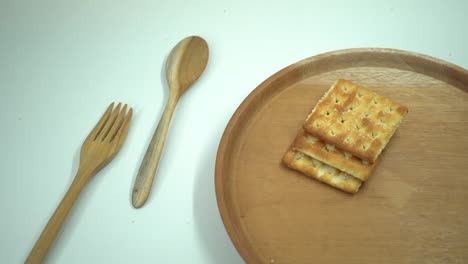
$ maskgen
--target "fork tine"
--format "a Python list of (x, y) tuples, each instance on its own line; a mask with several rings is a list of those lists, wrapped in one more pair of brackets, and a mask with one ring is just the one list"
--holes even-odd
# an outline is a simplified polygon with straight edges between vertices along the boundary
[(106, 110), (100, 119), (91, 132), (90, 132), (85, 141), (91, 140), (95, 140), (97, 136), (102, 129), (104, 125), (108, 119), (111, 112), (113, 108), (114, 104), (114, 102), (112, 102), (107, 108)]
[(96, 139), (97, 140), (102, 142), (109, 132), (110, 129), (114, 123), (120, 110), (121, 104), (122, 103), (118, 103), (116, 107), (113, 109), (111, 114), (100, 133), (98, 135)]
[(127, 104), (125, 104), (119, 113), (115, 121), (106, 137), (104, 139), (105, 142), (110, 142), (115, 136), (118, 130), (121, 126), (124, 120), (125, 114), (126, 114)]
[(118, 130), (115, 136), (111, 141), (112, 142), (116, 141), (118, 145), (120, 145), (126, 137), (129, 127), (132, 116), (133, 110), (134, 109), (130, 108), (122, 124)]

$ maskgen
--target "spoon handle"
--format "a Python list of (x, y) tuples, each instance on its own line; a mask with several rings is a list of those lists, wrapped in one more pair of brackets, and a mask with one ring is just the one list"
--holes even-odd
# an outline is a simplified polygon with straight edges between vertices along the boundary
[(169, 98), (160, 121), (154, 133), (138, 172), (133, 190), (132, 199), (132, 203), (135, 208), (139, 208), (143, 206), (147, 199), (150, 193), (153, 181), (163, 149), (172, 116), (178, 100)]

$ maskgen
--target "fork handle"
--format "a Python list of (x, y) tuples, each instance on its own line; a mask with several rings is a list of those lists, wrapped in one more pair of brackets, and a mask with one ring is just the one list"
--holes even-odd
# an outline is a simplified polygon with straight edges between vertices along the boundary
[(132, 195), (132, 203), (135, 208), (139, 208), (143, 206), (149, 196), (155, 175), (163, 149), (172, 116), (177, 103), (177, 98), (170, 97), (167, 103), (165, 109), (148, 147), (138, 172), (135, 182)]
[(89, 178), (88, 176), (92, 173), (78, 169), (77, 175), (73, 181), (67, 192), (56, 209), (54, 213), (49, 220), (46, 226), (30, 252), (25, 262), (25, 263), (29, 264), (36, 263), (41, 263), (60, 230), (63, 223), (83, 188), (86, 184)]

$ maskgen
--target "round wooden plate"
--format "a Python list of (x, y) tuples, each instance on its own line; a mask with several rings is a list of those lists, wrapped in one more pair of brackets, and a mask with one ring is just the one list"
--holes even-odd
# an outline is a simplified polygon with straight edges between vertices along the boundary
[[(237, 249), (247, 263), (468, 263), (468, 70), (434, 58), (409, 52), (387, 49), (349, 49), (315, 56), (286, 67), (262, 83), (244, 100), (231, 119), (224, 133), (218, 151), (216, 163), (216, 191), (219, 210), (228, 233)], [(346, 194), (283, 166), (281, 159), (311, 109), (335, 80), (340, 78), (348, 79), (409, 107), (409, 113), (388, 146), (381, 163), (373, 175), (355, 195)]]

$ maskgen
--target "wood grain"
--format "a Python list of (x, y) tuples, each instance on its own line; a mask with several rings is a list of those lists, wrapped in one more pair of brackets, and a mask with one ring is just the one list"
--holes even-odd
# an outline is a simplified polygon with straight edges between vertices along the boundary
[(132, 198), (132, 203), (135, 208), (139, 208), (143, 206), (148, 198), (150, 193), (157, 168), (160, 160), (167, 135), (171, 119), (179, 97), (170, 96), (165, 108), (163, 114), (153, 135), (139, 169), (133, 189)]
[[(468, 168), (468, 73), (465, 69), (437, 59), (414, 53), (388, 49), (350, 49), (318, 55), (288, 66), (262, 83), (244, 100), (227, 125), (218, 150), (215, 173), (217, 199), (220, 212), (227, 231), (237, 249), (247, 263), (468, 263), (468, 207), (465, 202), (468, 198), (468, 177), (464, 176)], [(356, 195), (350, 195), (331, 188), (284, 167), (281, 163), (281, 159), (307, 115), (331, 84), (339, 78), (352, 80), (376, 92), (408, 106), (411, 111), (390, 142), (374, 175), (364, 184)]]

